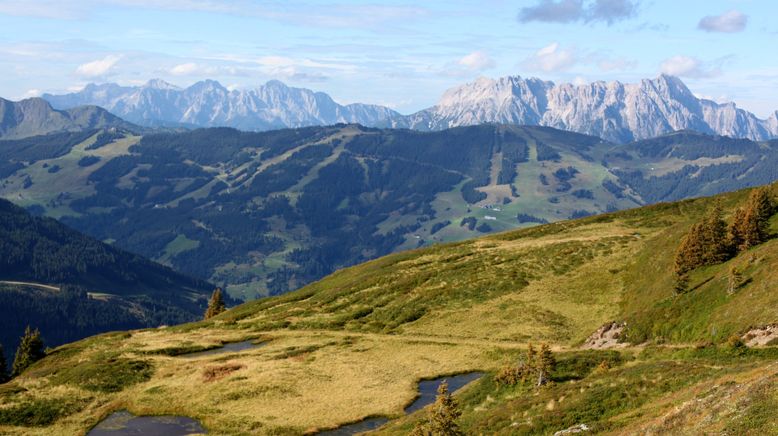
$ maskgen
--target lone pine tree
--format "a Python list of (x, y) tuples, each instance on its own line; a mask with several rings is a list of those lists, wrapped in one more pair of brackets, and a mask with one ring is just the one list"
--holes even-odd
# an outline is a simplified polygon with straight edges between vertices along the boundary
[(33, 330), (27, 325), (19, 346), (17, 349), (13, 364), (12, 375), (17, 376), (23, 372), (28, 367), (45, 356), (44, 343), (40, 336), (40, 333), (38, 329)]
[(537, 386), (541, 386), (547, 384), (550, 379), (550, 374), (556, 367), (556, 360), (548, 344), (543, 343), (537, 357), (536, 364), (536, 369), (538, 376)]
[(205, 320), (209, 319), (225, 311), (226, 310), (221, 288), (216, 288), (212, 294), (206, 311), (204, 317)]
[(420, 423), (416, 425), (411, 433), (412, 436), (458, 436), (463, 434), (455, 421), (462, 415), (455, 400), (448, 391), (448, 385), (446, 381), (443, 381), (438, 388), (435, 403), (430, 407), (426, 421)]

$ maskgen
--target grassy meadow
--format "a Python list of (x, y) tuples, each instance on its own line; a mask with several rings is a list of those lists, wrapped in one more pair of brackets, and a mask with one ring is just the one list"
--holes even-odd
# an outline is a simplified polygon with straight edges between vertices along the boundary
[[(175, 414), (196, 418), (213, 434), (302, 434), (335, 427), (371, 416), (397, 417), (377, 433), (406, 434), (425, 414), (424, 410), (404, 417), (402, 409), (415, 399), (418, 380), (478, 370), (487, 374), (455, 396), (464, 412), (459, 422), (465, 434), (550, 434), (582, 423), (602, 434), (703, 434), (777, 434), (775, 410), (778, 403), (778, 348), (746, 348), (727, 340), (733, 335), (743, 335), (752, 327), (778, 322), (778, 240), (772, 240), (743, 253), (725, 263), (696, 270), (691, 277), (691, 292), (678, 296), (673, 293), (672, 262), (681, 235), (713, 205), (714, 199), (703, 198), (556, 223), (395, 254), (340, 271), (295, 292), (240, 305), (209, 321), (154, 329), (101, 335), (60, 347), (11, 382), (0, 386), (0, 434), (83, 434), (102, 418), (121, 408), (136, 414)], [(529, 343), (550, 342), (559, 363), (548, 386), (536, 389), (526, 385), (500, 386), (493, 379), (497, 370), (516, 361)], [(624, 347), (617, 350), (582, 350), (581, 345), (592, 332), (609, 321), (625, 322)], [(262, 345), (239, 352), (188, 358), (181, 353), (251, 339)], [(727, 275), (732, 264), (743, 268), (745, 283), (735, 294), (727, 293)], [(747, 199), (747, 190), (718, 197), (728, 216)]]

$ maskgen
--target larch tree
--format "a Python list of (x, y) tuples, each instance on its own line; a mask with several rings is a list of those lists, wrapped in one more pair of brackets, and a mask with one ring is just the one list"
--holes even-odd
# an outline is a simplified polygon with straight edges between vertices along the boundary
[(205, 321), (225, 311), (226, 310), (221, 288), (216, 288), (213, 292), (211, 297), (206, 311), (204, 317)]
[(411, 433), (412, 436), (458, 436), (463, 435), (456, 421), (461, 416), (461, 412), (455, 400), (448, 391), (448, 385), (446, 381), (443, 381), (438, 388), (435, 403), (430, 407), (426, 421), (420, 423), (416, 425)]
[(729, 227), (728, 232), (728, 238), (730, 247), (734, 250), (739, 251), (743, 246), (745, 241), (744, 234), (744, 225), (746, 218), (746, 209), (741, 207), (735, 211), (732, 222)]
[[(688, 233), (683, 237), (675, 255), (674, 270), (678, 283), (684, 283), (687, 279), (687, 273), (698, 267), (720, 263), (728, 259), (732, 254), (730, 243), (731, 238), (728, 234), (728, 228), (722, 217), (723, 213), (720, 204), (717, 202), (704, 218), (699, 222), (692, 225)], [(685, 287), (676, 285), (676, 292)]]
[(537, 387), (547, 384), (550, 379), (550, 374), (556, 367), (556, 360), (548, 344), (542, 343), (536, 362), (536, 368), (538, 375)]
[(735, 248), (740, 251), (745, 250), (765, 242), (769, 237), (769, 220), (775, 210), (775, 205), (768, 189), (763, 187), (753, 190), (750, 194), (748, 200), (744, 209), (736, 214), (730, 229), (730, 238), (737, 244)]
[(38, 329), (33, 330), (28, 325), (21, 339), (20, 345), (17, 349), (13, 364), (12, 373), (13, 376), (18, 376), (31, 365), (45, 356), (45, 348)]

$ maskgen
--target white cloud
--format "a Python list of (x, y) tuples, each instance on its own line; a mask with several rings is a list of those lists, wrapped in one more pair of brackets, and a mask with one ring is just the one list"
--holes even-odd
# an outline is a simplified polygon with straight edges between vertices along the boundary
[(748, 21), (748, 17), (744, 14), (736, 10), (731, 10), (720, 15), (712, 16), (707, 16), (701, 19), (698, 25), (699, 29), (709, 32), (734, 33), (739, 32), (744, 30)]
[(182, 76), (191, 75), (198, 72), (200, 69), (196, 63), (190, 63), (186, 63), (177, 65), (170, 69), (170, 74), (178, 76)]
[(93, 78), (106, 76), (114, 70), (116, 65), (121, 58), (121, 56), (113, 55), (109, 55), (102, 59), (89, 62), (78, 66), (75, 72), (78, 75), (84, 77)]
[(470, 71), (481, 71), (495, 67), (496, 65), (495, 61), (486, 53), (482, 51), (475, 51), (463, 57), (457, 61), (458, 65)]
[(38, 89), (28, 89), (22, 96), (23, 99), (29, 98), (38, 97), (42, 94), (42, 91)]
[(667, 59), (660, 64), (660, 71), (665, 74), (682, 77), (695, 78), (704, 78), (718, 76), (721, 72), (720, 67), (711, 67), (694, 57), (678, 55)]
[(566, 49), (560, 48), (559, 44), (555, 42), (545, 47), (541, 48), (523, 62), (524, 66), (528, 68), (545, 72), (555, 72), (567, 70), (577, 62), (577, 58), (574, 52), (570, 49)]

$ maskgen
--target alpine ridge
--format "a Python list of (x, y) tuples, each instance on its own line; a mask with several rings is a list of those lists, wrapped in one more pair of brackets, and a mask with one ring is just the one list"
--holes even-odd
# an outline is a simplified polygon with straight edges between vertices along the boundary
[(258, 88), (245, 90), (230, 90), (213, 80), (200, 81), (186, 88), (180, 88), (159, 79), (154, 79), (139, 87), (124, 87), (113, 83), (88, 85), (80, 92), (60, 96), (48, 94), (43, 96), (56, 108), (65, 108), (89, 104), (98, 105), (127, 120), (146, 126), (232, 127), (244, 130), (262, 131), (290, 127), (298, 127), (344, 123), (357, 123), (370, 126), (401, 115), (392, 110), (381, 106), (360, 104), (340, 105), (327, 94), (306, 89), (289, 87), (277, 80), (273, 80)]
[(407, 128), (425, 131), (436, 131), (453, 127), (491, 123), (546, 126), (597, 136), (610, 141), (621, 143), (645, 139), (680, 130), (691, 130), (707, 134), (762, 140), (778, 137), (778, 111), (764, 120), (732, 103), (719, 103), (697, 97), (677, 76), (662, 75), (630, 84), (600, 81), (578, 85), (511, 76), (494, 79), (484, 77), (446, 91), (436, 105), (410, 115), (403, 115), (384, 106), (361, 104), (340, 105), (325, 93), (289, 87), (276, 79), (254, 89), (230, 90), (213, 80), (200, 81), (187, 88), (180, 88), (158, 79), (151, 80), (142, 86), (128, 87), (112, 84), (90, 84), (81, 91), (64, 95), (43, 95), (55, 108), (62, 109), (85, 105), (98, 105), (127, 120), (144, 126), (227, 127), (256, 131), (342, 123), (356, 123), (371, 127)]
[(52, 133), (73, 132), (92, 129), (116, 127), (131, 130), (137, 130), (136, 127), (101, 108), (93, 105), (77, 105), (66, 110), (55, 110), (46, 100), (39, 98), (31, 98), (16, 102), (11, 101), (0, 98), (0, 139), (15, 139)]
[(404, 118), (392, 120), (392, 127), (405, 127), (420, 130), (439, 130), (452, 127), (485, 123), (496, 123), (547, 126), (601, 137), (607, 140), (621, 143), (653, 137), (679, 130), (693, 130), (697, 132), (758, 140), (765, 140), (778, 136), (778, 113), (763, 120), (731, 103), (720, 104), (710, 100), (697, 98), (679, 78), (661, 74), (657, 79), (645, 79), (633, 84), (598, 81), (583, 85), (559, 84), (534, 78), (524, 79), (518, 75), (496, 79), (480, 78), (475, 81), (446, 91), (437, 105)]

